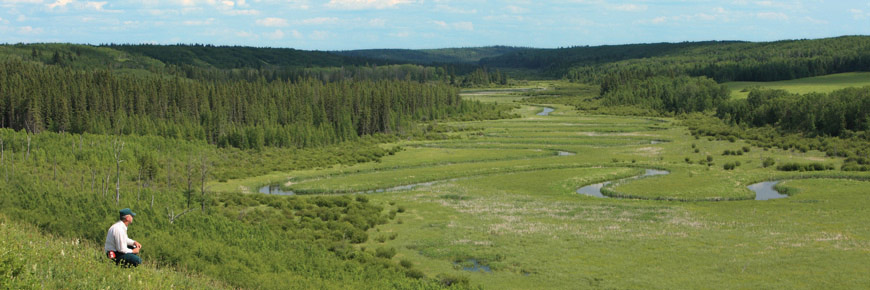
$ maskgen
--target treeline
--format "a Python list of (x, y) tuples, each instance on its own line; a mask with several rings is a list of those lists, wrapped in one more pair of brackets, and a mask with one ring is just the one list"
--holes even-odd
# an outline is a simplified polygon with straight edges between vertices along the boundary
[(760, 43), (711, 42), (666, 49), (659, 55), (652, 57), (632, 57), (626, 60), (599, 64), (584, 64), (578, 65), (567, 72), (566, 77), (571, 80), (585, 82), (598, 82), (603, 78), (613, 74), (676, 75), (705, 76), (718, 82), (739, 81), (777, 81), (847, 72), (863, 71), (870, 67), (870, 36), (847, 36), (843, 37), (811, 40), (794, 40)]
[(455, 79), (451, 77), (451, 83), (463, 87), (480, 87), (503, 86), (508, 84), (508, 75), (497, 69), (493, 71), (485, 68), (479, 68), (462, 78), (461, 82), (457, 83)]
[(139, 77), (115, 74), (108, 70), (81, 71), (68, 68), (11, 60), (0, 64), (0, 98), (0, 126), (37, 132), (44, 130), (75, 133), (156, 135), (178, 138), (205, 140), (213, 144), (243, 148), (261, 148), (265, 146), (290, 147), (307, 147), (335, 143), (377, 133), (401, 133), (412, 129), (413, 122), (449, 118), (473, 118), (477, 115), (490, 116), (498, 110), (495, 106), (461, 101), (456, 89), (446, 84), (405, 81), (348, 81), (326, 82), (305, 78), (296, 82), (256, 80), (201, 81), (178, 77), (155, 76)]
[(847, 137), (857, 132), (870, 130), (870, 87), (862, 88), (848, 88), (825, 94), (814, 93), (802, 95), (789, 93), (783, 90), (752, 90), (747, 99), (733, 100), (723, 103), (718, 107), (716, 115), (727, 122), (738, 125), (748, 125), (753, 127), (774, 126), (787, 132), (802, 133), (811, 136), (822, 136)]
[(730, 97), (730, 91), (727, 87), (720, 85), (714, 81), (705, 77), (695, 77), (681, 76), (677, 77), (654, 76), (643, 78), (605, 78), (601, 84), (601, 104), (607, 106), (635, 106), (654, 110), (660, 112), (675, 113), (698, 112), (712, 109)]

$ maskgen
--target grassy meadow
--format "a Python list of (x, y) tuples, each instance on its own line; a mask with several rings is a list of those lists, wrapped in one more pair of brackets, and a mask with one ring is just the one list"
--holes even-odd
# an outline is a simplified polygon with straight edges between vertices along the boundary
[(870, 86), (870, 72), (855, 72), (853, 73), (843, 73), (784, 81), (768, 82), (734, 82), (724, 83), (731, 91), (732, 98), (743, 99), (748, 97), (749, 91), (753, 88), (758, 88), (781, 89), (792, 93), (805, 94), (814, 92), (821, 93), (829, 93), (845, 87), (859, 87)]
[[(870, 285), (870, 218), (862, 212), (870, 203), (864, 173), (820, 172), (781, 172), (762, 164), (769, 157), (777, 163), (818, 162), (839, 166), (843, 161), (816, 151), (804, 152), (757, 148), (737, 139), (733, 142), (694, 137), (674, 119), (579, 114), (567, 105), (524, 105), (515, 110), (522, 118), (502, 120), (447, 123), (457, 129), (445, 140), (399, 142), (382, 146), (400, 146), (404, 149), (373, 163), (313, 170), (277, 173), (266, 177), (230, 181), (219, 186), (256, 192), (257, 187), (271, 182), (300, 193), (336, 194), (393, 188), (397, 186), (420, 184), (410, 189), (367, 194), (371, 202), (395, 205), (401, 214), (391, 222), (369, 230), (370, 240), (358, 246), (368, 251), (395, 251), (394, 262), (432, 276), (448, 272), (487, 289), (568, 289), (601, 288), (706, 289), (710, 288), (797, 289), (854, 289)], [(579, 187), (639, 175), (647, 168), (666, 170), (671, 174), (632, 180), (604, 188), (606, 194), (633, 198), (598, 198), (574, 193)], [(792, 197), (758, 202), (746, 185), (767, 180), (782, 180)], [(498, 102), (520, 98), (518, 93), (473, 96), (481, 101)], [(547, 116), (536, 115), (546, 106), (556, 110)], [(722, 168), (726, 164), (737, 164), (733, 170)], [(724, 151), (741, 152), (738, 156)]]

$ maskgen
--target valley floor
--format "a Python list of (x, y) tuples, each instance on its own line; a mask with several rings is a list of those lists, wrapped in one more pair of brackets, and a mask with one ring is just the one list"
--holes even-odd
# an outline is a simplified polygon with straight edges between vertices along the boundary
[[(488, 289), (561, 289), (594, 288), (694, 289), (725, 288), (777, 289), (862, 288), (870, 283), (870, 217), (866, 213), (870, 200), (867, 182), (845, 179), (817, 178), (801, 173), (786, 174), (761, 164), (769, 156), (778, 162), (820, 162), (838, 165), (843, 161), (816, 151), (803, 153), (753, 147), (741, 141), (732, 142), (693, 137), (673, 119), (581, 115), (567, 107), (546, 105), (556, 110), (547, 116), (537, 115), (544, 106), (522, 106), (519, 119), (450, 123), (453, 139), (385, 145), (402, 146), (404, 150), (379, 162), (346, 167), (282, 173), (280, 183), (296, 193), (341, 194), (372, 191), (368, 196), (374, 202), (398, 204), (400, 215), (392, 222), (369, 231), (369, 241), (360, 246), (372, 251), (379, 248), (395, 248), (398, 253), (393, 259), (432, 276), (443, 273), (467, 276), (472, 283)], [(611, 194), (630, 195), (640, 199), (598, 198), (575, 193), (579, 187), (641, 174), (645, 169), (668, 170), (670, 174), (634, 180), (607, 188)], [(781, 185), (795, 189), (791, 197), (757, 202), (747, 185), (767, 180), (785, 180)], [(262, 181), (231, 181), (223, 186), (256, 192)], [(723, 164), (740, 162), (735, 170), (723, 170)], [(743, 155), (722, 155), (723, 150), (744, 151)]]

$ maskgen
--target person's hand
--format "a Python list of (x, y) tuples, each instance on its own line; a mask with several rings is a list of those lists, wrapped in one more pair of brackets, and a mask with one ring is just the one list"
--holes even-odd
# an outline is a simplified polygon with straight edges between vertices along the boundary
[(137, 249), (142, 247), (142, 245), (138, 242), (134, 242), (134, 245)]
[(133, 255), (134, 254), (139, 254), (140, 250), (140, 248), (138, 247), (132, 250)]

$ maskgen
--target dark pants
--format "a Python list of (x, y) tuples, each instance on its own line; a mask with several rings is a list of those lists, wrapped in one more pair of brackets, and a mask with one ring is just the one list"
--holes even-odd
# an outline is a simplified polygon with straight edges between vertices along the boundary
[(125, 254), (117, 253), (116, 257), (112, 260), (116, 263), (116, 265), (120, 264), (124, 267), (137, 267), (142, 262), (140, 257), (138, 255), (130, 253)]

